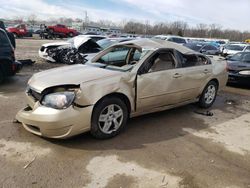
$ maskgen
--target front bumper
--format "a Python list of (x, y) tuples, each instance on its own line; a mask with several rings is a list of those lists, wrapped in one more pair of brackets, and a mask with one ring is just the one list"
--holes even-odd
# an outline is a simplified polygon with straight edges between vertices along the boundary
[(44, 51), (41, 51), (41, 48), (39, 51), (39, 56), (44, 59), (51, 62), (55, 62), (55, 60), (49, 56), (47, 52), (47, 48), (45, 48)]
[(23, 127), (28, 131), (34, 134), (44, 137), (62, 139), (68, 138), (82, 133), (90, 130), (91, 122), (91, 118), (93, 106), (89, 106), (84, 108), (73, 107), (73, 106), (63, 110), (59, 110), (46, 107), (42, 106), (38, 101), (33, 108), (27, 107), (19, 111), (15, 118), (22, 123)]

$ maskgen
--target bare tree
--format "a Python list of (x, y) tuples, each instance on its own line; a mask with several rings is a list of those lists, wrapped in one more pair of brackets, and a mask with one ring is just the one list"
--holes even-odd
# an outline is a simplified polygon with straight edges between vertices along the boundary
[(32, 14), (28, 16), (27, 22), (32, 26), (34, 26), (36, 24), (37, 20), (37, 16), (34, 14)]

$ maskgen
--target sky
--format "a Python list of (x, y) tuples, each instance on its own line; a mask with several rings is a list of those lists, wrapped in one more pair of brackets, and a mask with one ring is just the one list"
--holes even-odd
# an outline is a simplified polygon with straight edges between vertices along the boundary
[(243, 31), (246, 30), (250, 31), (250, 25), (249, 21), (250, 17), (250, 0), (29, 0), (31, 1), (23, 0), (0, 0), (0, 18), (13, 18), (22, 17), (27, 18), (29, 15), (34, 14), (40, 19), (50, 19), (62, 17), (68, 17), (84, 19), (85, 12), (87, 11), (89, 18), (94, 21), (103, 20), (110, 20), (119, 23), (123, 21), (136, 20), (145, 23), (146, 19), (152, 24), (159, 22), (184, 21), (191, 25), (195, 25), (200, 23), (211, 24), (215, 23), (220, 25), (225, 29), (235, 29)]

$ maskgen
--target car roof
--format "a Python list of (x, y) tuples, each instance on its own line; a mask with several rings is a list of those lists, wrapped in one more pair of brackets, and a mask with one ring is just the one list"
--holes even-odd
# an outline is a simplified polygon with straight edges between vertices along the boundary
[(139, 48), (149, 49), (153, 49), (168, 48), (175, 49), (184, 54), (194, 53), (198, 53), (182, 45), (172, 42), (164, 40), (156, 39), (136, 39), (138, 40), (133, 40), (125, 42), (123, 42), (116, 45), (133, 45), (141, 47)]
[(108, 38), (106, 36), (98, 35), (79, 35), (76, 37), (86, 37), (90, 38), (95, 37)]

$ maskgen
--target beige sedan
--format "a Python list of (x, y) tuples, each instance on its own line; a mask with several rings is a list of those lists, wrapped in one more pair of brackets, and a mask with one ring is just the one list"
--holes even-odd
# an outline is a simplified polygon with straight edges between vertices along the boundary
[(18, 121), (22, 122), (24, 128), (30, 132), (40, 136), (52, 138), (67, 138), (88, 131), (95, 137), (103, 139), (112, 137), (116, 135), (123, 129), (127, 122), (128, 118), (148, 113), (169, 109), (191, 103), (198, 102), (199, 106), (205, 108), (211, 107), (216, 98), (217, 91), (226, 84), (227, 80), (226, 65), (224, 61), (218, 61), (195, 52), (180, 45), (170, 42), (154, 39), (141, 39), (126, 42), (115, 45), (99, 53), (91, 60), (84, 65), (76, 65), (53, 69), (35, 74), (29, 81), (26, 93), (27, 105), (23, 110), (19, 111), (16, 117)]

